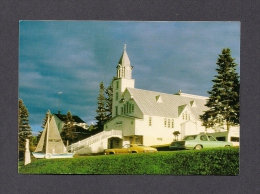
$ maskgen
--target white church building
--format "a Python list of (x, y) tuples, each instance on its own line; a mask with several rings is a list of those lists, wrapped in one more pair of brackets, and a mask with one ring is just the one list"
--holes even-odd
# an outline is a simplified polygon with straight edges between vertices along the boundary
[[(80, 142), (71, 146), (70, 150), (76, 150), (80, 153), (95, 152), (103, 151), (103, 149), (121, 147), (125, 144), (134, 143), (143, 144), (148, 146), (157, 145), (170, 144), (175, 138), (173, 132), (179, 131), (180, 133), (178, 139), (182, 139), (185, 135), (198, 134), (206, 130), (199, 118), (207, 108), (205, 105), (206, 103), (207, 97), (183, 93), (180, 91), (175, 94), (170, 94), (140, 89), (135, 88), (135, 81), (132, 77), (132, 72), (133, 68), (128, 57), (125, 46), (123, 53), (116, 67), (116, 77), (112, 83), (113, 88), (112, 119), (108, 121), (104, 124), (104, 131), (94, 137), (90, 138), (84, 142)], [(207, 132), (216, 132), (212, 129), (207, 129)]]
[(131, 64), (125, 47), (123, 53), (118, 63), (117, 70), (116, 79), (113, 80), (113, 98), (112, 119), (104, 124), (104, 130), (108, 131), (113, 129), (122, 131), (122, 139), (114, 138), (110, 139), (108, 148), (128, 143), (140, 143), (146, 145), (152, 145), (169, 144), (175, 138), (173, 134), (174, 130), (180, 132), (179, 140), (186, 135), (193, 134), (197, 134), (205, 131), (205, 127), (203, 127), (198, 117), (208, 108), (204, 106), (206, 103), (207, 97), (192, 95), (179, 92), (176, 94), (169, 94), (139, 89), (135, 88), (135, 81), (132, 77), (132, 72), (133, 68)]

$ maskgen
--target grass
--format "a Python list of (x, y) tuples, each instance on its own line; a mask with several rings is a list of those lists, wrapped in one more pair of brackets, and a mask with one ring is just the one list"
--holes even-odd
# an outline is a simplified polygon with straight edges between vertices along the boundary
[(157, 175), (155, 174), (166, 175), (237, 175), (239, 172), (239, 148), (220, 148), (222, 149), (206, 150), (176, 151), (164, 151), (156, 153), (129, 154), (123, 155), (110, 155), (88, 156), (79, 156), (67, 159), (40, 159), (34, 160), (29, 164), (25, 166), (20, 166), (19, 173), (24, 174), (150, 174)]

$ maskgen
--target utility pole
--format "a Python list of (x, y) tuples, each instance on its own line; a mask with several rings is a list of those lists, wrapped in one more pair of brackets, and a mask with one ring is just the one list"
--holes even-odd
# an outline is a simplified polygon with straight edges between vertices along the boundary
[(59, 115), (60, 113), (60, 99), (62, 92), (58, 92), (59, 97), (58, 110)]

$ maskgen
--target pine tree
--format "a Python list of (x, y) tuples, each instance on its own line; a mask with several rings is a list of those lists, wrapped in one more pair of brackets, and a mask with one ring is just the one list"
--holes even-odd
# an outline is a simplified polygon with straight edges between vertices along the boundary
[(106, 87), (105, 94), (106, 94), (105, 101), (106, 119), (106, 121), (112, 118), (112, 108), (113, 94), (113, 90), (112, 83), (107, 89)]
[(213, 86), (211, 91), (208, 91), (209, 96), (209, 100), (207, 101), (206, 105), (209, 109), (204, 114), (200, 116), (201, 121), (202, 119), (203, 125), (207, 128), (221, 126), (226, 125), (227, 130), (229, 131), (230, 127), (239, 124), (239, 112), (240, 108), (239, 99), (239, 94), (240, 82), (238, 74), (236, 72), (236, 68), (237, 64), (233, 61), (236, 60), (231, 57), (231, 52), (229, 48), (222, 50), (222, 54), (220, 54), (216, 64), (217, 64), (218, 68), (216, 70), (219, 75), (213, 76), (216, 78), (213, 80)]
[(45, 117), (42, 122), (42, 126), (40, 126), (44, 129), (48, 119), (48, 112), (46, 112)]
[(19, 99), (19, 114), (18, 121), (19, 125), (18, 138), (18, 143), (19, 153), (19, 157), (23, 157), (23, 155), (25, 151), (25, 147), (26, 139), (29, 139), (30, 141), (30, 145), (32, 145), (31, 138), (32, 140), (32, 132), (31, 128), (29, 124), (29, 113), (27, 109), (22, 100), (23, 99)]
[[(48, 112), (46, 112), (45, 116), (42, 122), (42, 126), (40, 126), (44, 129), (48, 119)], [(37, 142), (39, 142), (41, 135), (43, 131), (38, 131), (37, 140)]]
[(62, 129), (61, 136), (65, 145), (70, 143), (75, 139), (77, 138), (76, 129), (75, 125), (73, 125), (74, 121), (74, 120), (70, 111), (68, 111), (68, 114), (67, 112), (65, 123)]
[(98, 107), (96, 111), (98, 115), (95, 118), (97, 121), (95, 128), (95, 130), (102, 131), (103, 129), (104, 122), (107, 120), (105, 104), (106, 99), (104, 95), (104, 92), (105, 88), (103, 82), (100, 83), (99, 95), (97, 99), (98, 101)]

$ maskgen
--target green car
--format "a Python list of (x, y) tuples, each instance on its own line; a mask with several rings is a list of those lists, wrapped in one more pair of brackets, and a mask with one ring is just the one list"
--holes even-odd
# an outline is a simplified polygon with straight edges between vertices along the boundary
[(169, 147), (170, 150), (174, 150), (189, 149), (197, 149), (199, 150), (203, 148), (210, 148), (225, 147), (229, 147), (233, 146), (233, 144), (225, 141), (219, 141), (215, 139), (216, 138), (211, 135), (204, 134), (200, 134), (196, 135), (191, 135), (185, 136), (183, 140), (179, 141), (173, 141)]

